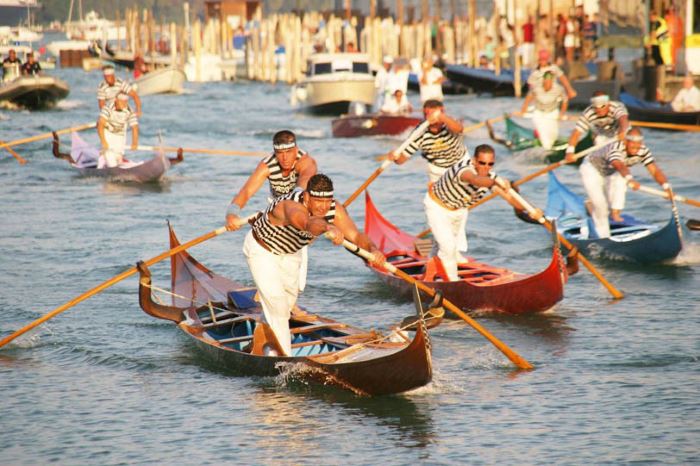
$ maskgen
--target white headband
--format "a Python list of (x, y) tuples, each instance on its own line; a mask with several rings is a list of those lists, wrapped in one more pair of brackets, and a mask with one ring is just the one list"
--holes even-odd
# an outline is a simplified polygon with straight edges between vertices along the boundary
[(114, 75), (115, 74), (115, 70), (112, 68), (107, 68), (103, 70), (103, 74), (106, 76)]
[(639, 134), (632, 134), (628, 133), (625, 137), (626, 140), (634, 142), (643, 142), (643, 136)]
[(307, 190), (310, 196), (318, 198), (333, 198), (333, 191), (323, 191)]
[(289, 143), (283, 143), (273, 144), (273, 149), (276, 150), (283, 150), (290, 149), (296, 147), (296, 142), (291, 142)]
[(599, 95), (591, 98), (591, 104), (595, 107), (601, 107), (607, 104), (610, 100), (608, 95)]

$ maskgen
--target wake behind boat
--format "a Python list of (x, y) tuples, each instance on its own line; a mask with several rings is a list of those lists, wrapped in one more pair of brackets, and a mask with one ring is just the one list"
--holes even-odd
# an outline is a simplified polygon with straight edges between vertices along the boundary
[[(183, 251), (171, 257), (172, 305), (168, 306), (152, 301), (150, 272), (140, 263), (140, 305), (146, 313), (160, 319), (173, 321), (205, 353), (224, 367), (245, 375), (276, 376), (289, 365), (294, 363), (294, 375), (303, 380), (312, 380), (341, 387), (362, 395), (380, 395), (400, 393), (420, 387), (430, 382), (432, 375), (430, 343), (424, 320), (420, 318), (413, 339), (403, 331), (394, 329), (386, 337), (375, 331), (368, 332), (318, 315), (300, 311), (292, 314), (290, 322), (293, 355), (289, 357), (264, 356), (261, 351), (265, 336), (262, 324), (262, 307), (256, 300), (256, 288), (248, 288), (214, 273)], [(171, 226), (170, 231), (170, 247), (175, 248), (180, 244)]]
[(150, 160), (136, 162), (130, 161), (123, 163), (117, 167), (99, 167), (100, 154), (98, 149), (86, 142), (75, 132), (71, 133), (72, 140), (70, 154), (60, 152), (60, 143), (58, 135), (54, 131), (53, 148), (53, 153), (56, 158), (65, 160), (83, 176), (90, 177), (104, 177), (116, 181), (144, 183), (159, 181), (168, 169), (173, 165), (180, 163), (184, 159), (181, 149), (176, 158), (168, 158), (163, 151), (156, 151)]

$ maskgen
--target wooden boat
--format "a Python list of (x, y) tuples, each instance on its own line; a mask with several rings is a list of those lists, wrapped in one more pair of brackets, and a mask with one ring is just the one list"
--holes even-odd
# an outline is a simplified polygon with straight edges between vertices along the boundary
[[(555, 237), (555, 245), (552, 249), (552, 258), (547, 268), (539, 273), (531, 275), (523, 274), (477, 262), (470, 258), (468, 263), (459, 267), (460, 281), (448, 282), (438, 258), (428, 258), (425, 251), (430, 249), (423, 246), (418, 238), (402, 231), (385, 219), (375, 207), (368, 193), (366, 193), (365, 216), (365, 232), (374, 242), (393, 265), (429, 286), (443, 293), (445, 298), (464, 310), (475, 311), (492, 311), (515, 314), (520, 314), (545, 311), (551, 308), (563, 298), (563, 287), (568, 278), (565, 264)], [(405, 282), (378, 268), (368, 265), (375, 274), (386, 283), (404, 293), (409, 293), (410, 289)]]
[[(534, 129), (524, 127), (516, 122), (511, 117), (507, 116), (504, 119), (506, 127), (506, 132), (503, 139), (497, 136), (490, 122), (487, 121), (487, 126), (490, 138), (496, 142), (504, 145), (514, 153), (520, 153), (526, 151), (531, 154), (534, 151), (542, 155), (543, 160), (547, 163), (556, 163), (564, 158), (567, 145), (567, 139), (563, 138), (558, 138), (551, 150), (543, 149)], [(576, 144), (576, 152), (580, 152), (593, 146), (593, 139), (590, 132)], [(577, 164), (581, 163), (580, 159)]]
[(375, 99), (374, 78), (370, 71), (369, 64), (369, 58), (366, 54), (350, 53), (335, 53), (333, 54), (315, 54), (310, 57), (307, 67), (307, 76), (291, 89), (291, 99), (292, 105), (310, 112), (320, 114), (332, 114), (339, 115), (348, 112), (351, 103), (356, 102), (371, 107)]
[(557, 227), (561, 234), (582, 251), (610, 259), (646, 264), (658, 263), (675, 258), (682, 250), (682, 229), (680, 218), (675, 215), (664, 225), (653, 225), (638, 220), (627, 214), (623, 214), (624, 222), (611, 222), (610, 229), (611, 237), (602, 239), (595, 237), (595, 230), (591, 219), (588, 215), (582, 198), (572, 192), (550, 172), (546, 216), (557, 219)]
[(688, 125), (700, 125), (700, 111), (684, 112), (675, 112), (669, 103), (664, 105), (656, 102), (650, 102), (639, 99), (630, 94), (624, 92), (620, 94), (620, 100), (624, 103), (628, 110), (630, 120), (658, 123), (666, 123)]
[[(263, 356), (259, 348), (265, 340), (261, 306), (255, 299), (256, 289), (246, 287), (216, 274), (183, 251), (171, 257), (173, 305), (164, 305), (154, 302), (151, 297), (151, 276), (140, 262), (140, 305), (146, 313), (160, 319), (173, 321), (205, 353), (222, 366), (245, 375), (275, 376), (289, 368), (296, 368), (293, 375), (304, 380), (308, 379), (349, 389), (360, 395), (382, 395), (399, 393), (420, 387), (430, 382), (432, 375), (430, 341), (422, 318), (412, 339), (404, 332), (394, 330), (386, 337), (375, 331), (368, 332), (321, 316), (300, 310), (292, 314), (290, 322), (293, 355), (289, 357)], [(170, 231), (170, 248), (180, 244), (171, 226)]]
[(60, 152), (60, 142), (58, 136), (54, 131), (53, 148), (53, 153), (56, 158), (65, 160), (83, 176), (88, 177), (104, 177), (114, 181), (143, 183), (154, 182), (158, 181), (172, 165), (178, 164), (184, 160), (182, 150), (179, 150), (176, 158), (167, 158), (163, 152), (156, 152), (151, 159), (139, 162), (126, 162), (117, 167), (111, 167), (98, 168), (99, 150), (82, 140), (76, 132), (72, 133), (72, 141), (70, 154)]
[(134, 81), (137, 91), (140, 96), (157, 94), (170, 93), (178, 94), (183, 92), (183, 87), (186, 80), (186, 75), (181, 69), (173, 67), (158, 69), (147, 73)]
[(422, 121), (422, 117), (418, 116), (384, 114), (381, 113), (377, 114), (355, 115), (344, 115), (332, 121), (332, 133), (334, 137), (352, 137), (386, 135), (399, 135), (417, 126)]
[[(478, 94), (487, 93), (497, 96), (515, 96), (514, 79), (514, 71), (509, 69), (503, 69), (498, 76), (493, 70), (479, 68), (475, 68), (463, 65), (446, 65), (446, 71), (447, 77), (453, 82), (458, 83), (471, 89)], [(527, 91), (527, 79), (529, 75), (529, 70), (521, 70), (521, 83), (523, 96)]]

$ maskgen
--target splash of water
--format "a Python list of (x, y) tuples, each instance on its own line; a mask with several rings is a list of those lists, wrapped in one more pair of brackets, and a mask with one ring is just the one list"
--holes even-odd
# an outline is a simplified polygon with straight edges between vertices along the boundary
[(700, 243), (692, 243), (687, 240), (688, 234), (686, 234), (684, 243), (681, 252), (671, 263), (672, 265), (681, 266), (695, 265), (700, 264)]

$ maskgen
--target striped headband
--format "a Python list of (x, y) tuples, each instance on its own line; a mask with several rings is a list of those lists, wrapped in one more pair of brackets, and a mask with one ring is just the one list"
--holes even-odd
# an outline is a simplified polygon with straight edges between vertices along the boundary
[(106, 76), (114, 75), (115, 73), (115, 72), (114, 68), (107, 68), (103, 70), (103, 74)]
[(307, 190), (310, 196), (317, 198), (333, 198), (334, 194), (332, 190), (328, 191)]
[(273, 149), (276, 150), (285, 150), (290, 149), (296, 147), (296, 142), (290, 142), (288, 143), (283, 143), (273, 144)]
[(606, 105), (609, 101), (610, 100), (608, 95), (599, 95), (591, 98), (591, 104), (595, 107), (601, 107)]
[(625, 137), (626, 140), (634, 142), (643, 142), (643, 136), (639, 134), (632, 134), (628, 133)]

